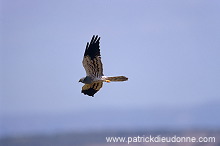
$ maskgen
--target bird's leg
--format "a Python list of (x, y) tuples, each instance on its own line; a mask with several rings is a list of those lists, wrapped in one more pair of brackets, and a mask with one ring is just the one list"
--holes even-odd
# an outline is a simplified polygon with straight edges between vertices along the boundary
[(108, 80), (105, 80), (105, 82), (110, 83), (112, 81)]

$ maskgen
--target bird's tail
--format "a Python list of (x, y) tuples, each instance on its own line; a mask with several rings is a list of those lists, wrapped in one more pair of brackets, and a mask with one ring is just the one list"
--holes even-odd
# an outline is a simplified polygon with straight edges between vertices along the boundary
[(106, 77), (106, 80), (109, 81), (127, 81), (129, 79), (127, 77), (123, 76), (117, 76), (113, 77)]

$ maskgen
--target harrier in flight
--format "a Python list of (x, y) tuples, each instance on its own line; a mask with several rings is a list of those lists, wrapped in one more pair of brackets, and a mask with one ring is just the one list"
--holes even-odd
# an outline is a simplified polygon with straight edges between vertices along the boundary
[(81, 78), (79, 81), (85, 84), (82, 88), (82, 91), (80, 91), (86, 95), (91, 96), (93, 97), (95, 93), (99, 91), (102, 88), (103, 82), (107, 82), (108, 83), (112, 81), (127, 81), (128, 79), (127, 77), (123, 76), (118, 76), (112, 77), (104, 76), (103, 71), (103, 66), (101, 61), (100, 48), (99, 43), (100, 45), (100, 37), (94, 35), (91, 40), (89, 44), (89, 42), (87, 43), (84, 55), (83, 60), (82, 62), (86, 72), (86, 77)]

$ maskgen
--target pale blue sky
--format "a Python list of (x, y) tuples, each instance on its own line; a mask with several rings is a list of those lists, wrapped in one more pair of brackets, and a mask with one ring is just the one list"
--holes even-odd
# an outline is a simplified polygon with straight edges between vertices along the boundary
[[(159, 0), (155, 1), (149, 0), (141, 0), (137, 1), (127, 0), (93, 0), (89, 1), (75, 0), (32, 1), (26, 0), (2, 0), (1, 21), (1, 98), (0, 114), (48, 113), (61, 113), (73, 111), (85, 111), (93, 109), (105, 109), (118, 108), (129, 109), (165, 106), (181, 106), (185, 107), (215, 101), (220, 98), (220, 5), (220, 1), (216, 0), (211, 1), (205, 0)], [(81, 94), (82, 83), (78, 83), (78, 79), (86, 75), (81, 63), (86, 44), (96, 34), (101, 37), (101, 52), (105, 75), (124, 75), (130, 78), (128, 82), (107, 84), (92, 98)]]

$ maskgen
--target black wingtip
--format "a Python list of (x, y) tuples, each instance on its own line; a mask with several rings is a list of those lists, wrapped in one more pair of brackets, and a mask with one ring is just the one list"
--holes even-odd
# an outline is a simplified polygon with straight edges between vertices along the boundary
[(93, 43), (99, 42), (100, 38), (98, 35), (93, 35), (92, 40), (91, 38), (90, 44)]
[(94, 89), (90, 88), (87, 90), (83, 90), (80, 92), (86, 95), (94, 97), (94, 94), (99, 91)]
[(88, 42), (87, 41), (86, 49), (84, 55), (84, 56), (88, 56), (92, 59), (93, 59), (97, 56), (101, 56), (100, 53), (100, 47), (99, 49), (100, 45), (99, 47), (100, 41), (100, 37), (97, 35), (93, 35), (92, 39), (91, 39), (90, 43)]

